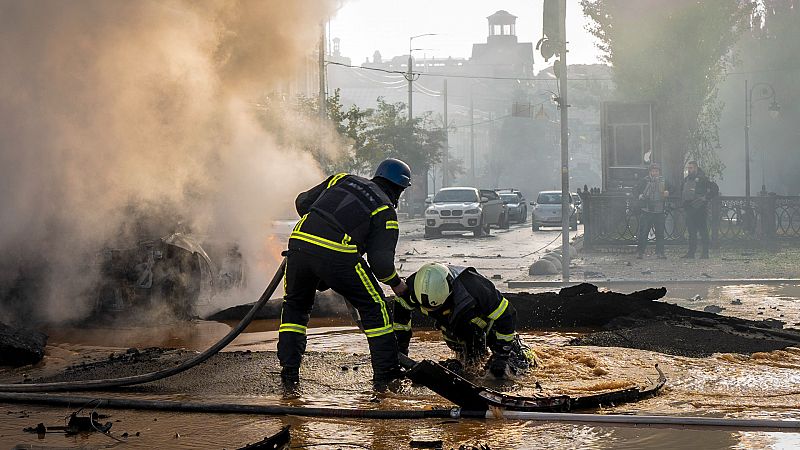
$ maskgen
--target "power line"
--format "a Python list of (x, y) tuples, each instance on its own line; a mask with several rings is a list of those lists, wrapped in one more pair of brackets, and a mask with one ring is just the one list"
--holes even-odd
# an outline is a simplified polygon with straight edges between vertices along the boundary
[[(412, 72), (412, 76), (416, 78), (421, 76), (436, 77), (474, 79), (479, 79), (521, 81), (558, 81), (553, 78), (508, 77), (487, 76), (420, 72)], [(348, 68), (366, 70), (404, 76), (408, 77), (408, 72), (371, 67), (357, 66), (330, 61), (325, 63)], [(763, 69), (757, 70), (745, 71), (727, 72), (726, 75), (744, 75), (769, 72), (789, 72), (800, 71), (800, 67), (787, 67), (785, 68)], [(613, 81), (613, 78), (589, 78), (582, 77), (578, 78), (566, 78), (570, 81)]]
[[(504, 80), (515, 81), (552, 81), (552, 78), (507, 77), (487, 76), (473, 75), (451, 74), (440, 73), (415, 72), (410, 72), (414, 78), (423, 76), (432, 77), (457, 78), (474, 79)], [(326, 63), (344, 67), (356, 69), (366, 70), (399, 75), (408, 76), (408, 72), (370, 67), (358, 66), (336, 62), (330, 61)], [(568, 80), (577, 81), (612, 81), (612, 78), (568, 78)]]

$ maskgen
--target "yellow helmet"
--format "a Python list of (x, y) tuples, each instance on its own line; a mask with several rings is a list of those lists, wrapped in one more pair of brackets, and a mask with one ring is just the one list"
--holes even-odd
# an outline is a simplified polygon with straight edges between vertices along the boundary
[(430, 310), (435, 310), (442, 306), (450, 295), (452, 290), (451, 283), (453, 278), (448, 268), (444, 265), (440, 263), (427, 263), (420, 268), (416, 274), (414, 282), (414, 291), (415, 295), (420, 302), (423, 308)]

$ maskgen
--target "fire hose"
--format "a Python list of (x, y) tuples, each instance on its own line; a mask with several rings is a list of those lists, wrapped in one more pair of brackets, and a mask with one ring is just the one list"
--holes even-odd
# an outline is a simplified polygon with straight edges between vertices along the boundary
[(202, 363), (217, 353), (235, 339), (251, 322), (256, 314), (271, 297), (284, 276), (286, 262), (285, 257), (270, 282), (258, 300), (235, 328), (211, 347), (194, 357), (176, 366), (150, 373), (118, 378), (81, 381), (37, 383), (0, 384), (0, 392), (50, 392), (65, 391), (98, 390), (127, 386), (151, 382), (169, 377), (185, 371)]

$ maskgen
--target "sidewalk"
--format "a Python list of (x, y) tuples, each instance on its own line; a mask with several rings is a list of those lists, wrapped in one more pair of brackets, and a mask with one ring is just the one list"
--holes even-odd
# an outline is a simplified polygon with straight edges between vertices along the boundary
[[(571, 272), (571, 284), (587, 281), (598, 284), (617, 283), (629, 283), (633, 284), (654, 282), (734, 284), (758, 282), (762, 284), (779, 283), (800, 283), (800, 247), (783, 247), (776, 254), (765, 250), (734, 248), (730, 247), (712, 250), (710, 259), (685, 259), (679, 258), (687, 252), (685, 246), (668, 246), (666, 250), (667, 260), (657, 259), (653, 254), (653, 247), (649, 248), (644, 260), (635, 259), (635, 250), (628, 253), (622, 248), (619, 253), (580, 252), (577, 258), (573, 258)], [(526, 275), (517, 279), (512, 287), (554, 286), (560, 284), (560, 275), (536, 276)]]

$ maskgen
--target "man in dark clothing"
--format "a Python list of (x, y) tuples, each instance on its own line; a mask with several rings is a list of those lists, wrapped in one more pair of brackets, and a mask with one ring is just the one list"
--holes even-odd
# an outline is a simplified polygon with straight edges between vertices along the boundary
[[(403, 161), (389, 158), (381, 163), (372, 179), (341, 173), (332, 176), (310, 190), (299, 195), (296, 200), (296, 208), (301, 217), (290, 236), (288, 247), (284, 289), (285, 293), (279, 330), (278, 357), (282, 367), (281, 376), (284, 385), (291, 387), (299, 383), (299, 368), (306, 345), (306, 330), (313, 304), (316, 290), (331, 289), (340, 294), (358, 311), (361, 325), (367, 338), (372, 360), (373, 380), (376, 389), (383, 390), (387, 383), (400, 376), (397, 345), (388, 311), (378, 281), (389, 285), (396, 295), (404, 295), (408, 289), (406, 283), (398, 276), (394, 266), (394, 259), (399, 230), (395, 208), (402, 191), (410, 185), (410, 169)], [(367, 253), (370, 264), (361, 256)]]
[(709, 190), (709, 181), (703, 170), (699, 168), (696, 161), (691, 161), (687, 163), (687, 175), (683, 181), (681, 191), (682, 199), (685, 212), (687, 229), (689, 236), (689, 248), (687, 254), (682, 258), (694, 258), (697, 247), (697, 234), (699, 234), (702, 244), (702, 249), (701, 258), (705, 259), (709, 257), (709, 235), (707, 225), (707, 206)]
[(535, 363), (534, 354), (521, 340), (515, 331), (516, 311), (495, 287), (492, 282), (479, 274), (476, 269), (428, 262), (408, 278), (409, 292), (407, 296), (398, 296), (395, 300), (393, 324), (400, 352), (408, 354), (412, 331), (411, 324), (412, 312), (416, 310), (434, 320), (436, 327), (441, 331), (448, 346), (456, 352), (460, 359), (470, 362), (479, 361), (487, 352), (487, 347), (493, 352), (486, 366), (492, 374), (499, 378), (505, 377), (508, 369), (519, 373)]
[(665, 205), (665, 200), (669, 195), (669, 191), (664, 179), (661, 175), (660, 165), (653, 163), (649, 169), (649, 175), (643, 178), (637, 189), (641, 210), (639, 217), (637, 259), (643, 258), (648, 240), (650, 229), (654, 227), (656, 240), (656, 256), (661, 259), (666, 259), (664, 251)]

